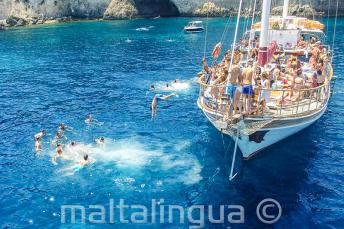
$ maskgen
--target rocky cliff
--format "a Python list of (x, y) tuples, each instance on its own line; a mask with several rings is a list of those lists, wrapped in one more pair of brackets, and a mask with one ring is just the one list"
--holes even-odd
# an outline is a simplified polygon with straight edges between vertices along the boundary
[[(122, 19), (136, 17), (154, 17), (159, 15), (164, 17), (171, 16), (203, 16), (207, 15), (214, 16), (221, 16), (237, 11), (239, 0), (0, 0), (0, 20), (10, 18), (10, 23), (15, 24), (15, 21), (21, 20), (18, 25), (33, 24), (51, 19), (64, 20), (69, 17), (74, 18), (95, 18), (116, 19)], [(327, 12), (328, 6), (328, 0), (311, 0), (306, 2), (317, 11)], [(334, 14), (336, 2), (331, 0), (330, 12)], [(244, 10), (249, 8), (250, 0), (244, 0)], [(274, 6), (282, 5), (283, 0), (274, 0)], [(340, 4), (339, 12), (343, 15), (344, 11), (344, 4)], [(291, 0), (291, 3), (299, 3), (299, 0)], [(259, 8), (263, 0), (258, 0)], [(274, 11), (278, 12), (282, 9), (279, 8)], [(3, 20), (0, 24), (6, 24)], [(300, 11), (292, 11), (297, 13)]]

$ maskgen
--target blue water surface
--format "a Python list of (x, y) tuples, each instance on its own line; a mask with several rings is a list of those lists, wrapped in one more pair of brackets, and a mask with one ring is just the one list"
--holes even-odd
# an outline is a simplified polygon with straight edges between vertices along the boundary
[[(335, 73), (338, 77), (334, 94), (326, 114), (311, 127), (265, 150), (252, 160), (245, 162), (238, 156), (235, 170), (240, 172), (233, 182), (228, 180), (234, 143), (227, 137), (220, 134), (206, 119), (197, 107), (198, 85), (195, 77), (200, 68), (200, 62), (203, 55), (205, 34), (184, 34), (181, 29), (191, 19), (185, 18), (152, 20), (142, 19), (127, 21), (91, 21), (13, 29), (0, 33), (0, 228), (93, 228), (114, 226), (108, 222), (104, 225), (84, 224), (80, 221), (75, 224), (61, 224), (61, 205), (78, 204), (87, 207), (94, 204), (102, 204), (108, 207), (110, 198), (117, 202), (123, 198), (126, 203), (150, 206), (152, 199), (163, 200), (165, 204), (177, 204), (186, 208), (198, 204), (215, 206), (241, 204), (245, 210), (245, 223), (233, 224), (213, 224), (205, 220), (205, 228), (344, 228), (344, 159), (343, 155), (344, 143), (343, 129), (344, 121), (344, 84), (341, 76), (344, 72), (344, 43), (344, 19), (339, 19), (338, 23), (334, 63)], [(64, 122), (74, 130), (66, 133), (67, 142), (72, 140), (86, 144), (92, 144), (94, 138), (104, 136), (107, 142), (106, 146), (89, 153), (97, 162), (69, 176), (62, 171), (71, 164), (62, 161), (55, 166), (49, 161), (54, 149), (49, 142), (53, 137), (60, 122)], [(235, 21), (231, 21), (228, 32), (222, 36), (228, 19), (210, 19), (207, 46), (207, 54), (223, 38), (226, 49), (232, 41)], [(283, 208), (282, 218), (275, 225), (267, 225), (259, 221), (256, 215), (256, 205), (265, 198), (275, 198)], [(175, 91), (180, 96), (159, 104), (157, 120), (151, 121), (149, 107), (154, 93), (148, 91), (150, 84), (155, 84), (158, 93), (167, 94)], [(180, 224), (178, 214), (172, 223), (158, 224), (120, 224), (117, 214), (114, 225), (120, 228), (184, 228), (194, 224)], [(48, 134), (44, 139), (42, 154), (35, 154), (33, 135), (41, 129), (47, 130)], [(175, 79), (181, 79), (184, 86), (178, 90), (166, 90), (165, 85)], [(86, 114), (92, 114), (99, 122), (91, 126), (84, 124)], [(168, 222), (168, 215), (157, 212), (157, 216)], [(329, 31), (333, 31), (334, 19), (330, 20)], [(240, 34), (242, 34), (245, 23), (241, 22)], [(328, 40), (332, 39), (333, 32), (329, 32)], [(130, 219), (130, 210), (125, 215)]]

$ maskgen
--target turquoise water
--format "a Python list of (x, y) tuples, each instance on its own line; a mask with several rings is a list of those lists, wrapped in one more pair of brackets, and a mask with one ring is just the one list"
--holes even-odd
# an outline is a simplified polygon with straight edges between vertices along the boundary
[[(205, 227), (264, 228), (269, 227), (260, 222), (256, 215), (256, 205), (265, 198), (273, 198), (280, 202), (283, 210), (282, 218), (273, 226), (277, 228), (342, 228), (344, 203), (343, 172), (343, 123), (344, 105), (341, 75), (344, 71), (343, 57), (344, 19), (339, 19), (334, 65), (337, 77), (336, 89), (328, 110), (322, 119), (306, 130), (266, 150), (253, 160), (245, 162), (238, 158), (235, 169), (240, 172), (233, 183), (228, 180), (233, 144), (226, 136), (223, 143), (221, 134), (210, 125), (197, 107), (196, 102), (198, 91), (195, 75), (199, 71), (204, 45), (204, 34), (184, 34), (181, 29), (191, 19), (180, 18), (176, 19), (82, 22), (15, 29), (0, 33), (0, 184), (0, 224), (2, 228), (56, 228), (82, 228), (87, 226), (80, 223), (61, 225), (61, 205), (79, 204), (87, 207), (93, 204), (109, 205), (109, 199), (125, 199), (126, 203), (150, 206), (152, 199), (164, 199), (165, 204), (176, 204), (185, 207), (200, 204), (213, 206), (240, 204), (245, 208), (245, 224), (212, 224), (206, 220)], [(72, 140), (86, 144), (92, 144), (94, 138), (105, 136), (107, 144), (99, 149), (94, 146), (87, 151), (96, 162), (70, 176), (62, 170), (72, 165), (68, 162), (60, 162), (55, 166), (49, 161), (54, 149), (49, 142), (52, 138), (60, 121), (74, 128), (66, 134), (67, 142)], [(149, 106), (154, 93), (148, 91), (150, 84), (155, 84), (159, 93), (177, 92), (180, 96), (159, 104), (157, 120), (151, 122)], [(209, 26), (208, 53), (221, 38), (226, 23), (226, 19), (210, 19)], [(35, 155), (33, 134), (44, 128), (48, 133), (44, 140), (43, 149), (41, 155)], [(162, 227), (183, 228), (191, 224), (179, 224), (178, 214), (172, 224), (159, 224), (147, 223), (149, 227), (158, 228)], [(183, 81), (183, 86), (176, 90), (165, 90), (164, 85), (177, 78)], [(100, 122), (88, 127), (84, 122), (84, 117), (90, 113)], [(228, 47), (233, 38), (234, 20), (225, 39)], [(123, 228), (141, 227), (140, 225), (122, 224), (116, 219), (114, 225)], [(109, 227), (113, 225), (106, 224), (101, 226), (92, 224), (86, 227)], [(156, 215), (168, 221), (167, 215)], [(333, 19), (330, 23), (330, 32), (333, 28)]]

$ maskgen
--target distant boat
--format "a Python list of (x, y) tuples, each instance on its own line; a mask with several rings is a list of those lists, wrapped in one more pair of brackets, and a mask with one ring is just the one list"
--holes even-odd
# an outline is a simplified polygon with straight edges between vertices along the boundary
[(201, 21), (190, 21), (188, 25), (184, 27), (184, 31), (187, 33), (196, 33), (203, 32), (205, 30), (203, 24), (203, 22)]

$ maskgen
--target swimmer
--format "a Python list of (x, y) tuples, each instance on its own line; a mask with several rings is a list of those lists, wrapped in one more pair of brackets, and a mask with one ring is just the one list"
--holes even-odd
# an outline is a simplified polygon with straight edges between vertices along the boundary
[(68, 160), (68, 157), (66, 157), (62, 154), (63, 150), (63, 146), (65, 145), (58, 144), (56, 148), (56, 153), (53, 157), (52, 155), (51, 162), (55, 165), (57, 165), (57, 158), (62, 158), (60, 159)]
[(58, 131), (57, 131), (55, 136), (53, 140), (52, 141), (52, 145), (57, 145), (58, 141), (61, 140), (62, 136), (62, 132)]
[(155, 118), (157, 113), (157, 109), (158, 101), (165, 101), (169, 99), (170, 97), (177, 96), (177, 94), (173, 93), (169, 95), (166, 95), (156, 94), (153, 99), (151, 105), (151, 109), (152, 119), (154, 119)]
[(89, 154), (85, 154), (82, 159), (82, 160), (78, 161), (80, 162), (64, 170), (65, 171), (70, 171), (70, 172), (66, 174), (68, 175), (73, 175), (74, 173), (79, 171), (86, 166), (93, 163), (95, 161), (91, 161), (88, 155)]
[(41, 138), (37, 138), (39, 139), (36, 139), (35, 144), (35, 148), (36, 152), (40, 152), (42, 149), (41, 142)]
[(65, 131), (67, 128), (67, 126), (63, 123), (61, 123), (58, 128), (60, 131)]
[(73, 140), (70, 144), (70, 146), (75, 147), (73, 146), (77, 146), (77, 143), (74, 141)]
[(166, 87), (167, 88), (169, 88), (169, 84), (167, 82)]
[(99, 137), (101, 138), (95, 139), (96, 144), (101, 145), (105, 143), (105, 141), (104, 137)]
[(155, 89), (155, 86), (153, 85), (151, 85), (149, 90), (152, 91), (156, 90)]
[(42, 137), (46, 135), (46, 131), (45, 130), (41, 130), (40, 132), (34, 135), (34, 136), (36, 140), (41, 139), (42, 139)]
[(91, 124), (93, 122), (93, 118), (91, 114), (90, 114), (86, 116), (85, 123), (87, 124)]

